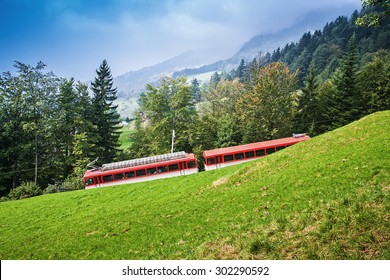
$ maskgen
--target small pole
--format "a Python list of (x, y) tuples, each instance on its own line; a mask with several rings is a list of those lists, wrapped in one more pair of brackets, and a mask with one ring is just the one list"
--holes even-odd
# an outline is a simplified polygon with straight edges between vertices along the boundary
[(172, 136), (171, 149), (171, 153), (173, 153), (174, 145), (175, 132), (174, 128), (172, 131)]

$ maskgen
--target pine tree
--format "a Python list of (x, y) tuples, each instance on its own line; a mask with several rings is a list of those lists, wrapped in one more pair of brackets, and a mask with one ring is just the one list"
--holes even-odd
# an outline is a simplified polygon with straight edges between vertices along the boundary
[(334, 83), (338, 92), (336, 98), (337, 107), (335, 112), (335, 116), (336, 123), (333, 123), (334, 127), (339, 127), (349, 123), (361, 117), (363, 113), (362, 110), (362, 97), (357, 84), (358, 55), (356, 44), (356, 35), (353, 34), (347, 45), (347, 51), (343, 58), (340, 68), (336, 72), (334, 78)]
[(99, 158), (99, 162), (110, 162), (114, 160), (117, 154), (119, 146), (119, 141), (118, 141), (120, 133), (118, 123), (119, 125), (119, 115), (117, 112), (117, 106), (113, 105), (113, 103), (117, 97), (117, 89), (113, 87), (113, 80), (110, 69), (105, 59), (103, 61), (99, 68), (96, 72), (97, 76), (91, 84), (91, 88), (94, 95), (92, 99), (93, 123), (97, 127), (96, 138), (96, 143), (95, 150), (96, 154)]
[(245, 80), (245, 69), (246, 65), (244, 59), (241, 59), (240, 63), (236, 71), (236, 75), (240, 82), (243, 83)]
[(201, 91), (199, 85), (200, 85), (198, 80), (195, 77), (191, 82), (191, 95), (195, 102), (200, 102), (202, 98), (201, 93)]
[(73, 137), (76, 132), (76, 125), (75, 125), (77, 110), (76, 106), (77, 98), (77, 94), (74, 87), (74, 78), (68, 79), (63, 79), (59, 87), (59, 93), (57, 96), (57, 103), (58, 109), (56, 113), (57, 126), (56, 127), (56, 133), (58, 142), (57, 146), (60, 147), (61, 157), (61, 162), (64, 166), (64, 170), (63, 170), (65, 177), (70, 170), (71, 163), (70, 160), (70, 155), (73, 149), (72, 145)]
[(297, 114), (295, 118), (296, 126), (297, 131), (309, 133), (311, 135), (315, 134), (315, 126), (317, 121), (319, 108), (318, 103), (318, 94), (317, 90), (318, 88), (318, 84), (313, 68), (310, 68), (309, 73), (306, 78), (305, 86), (302, 90), (302, 95), (299, 96), (298, 101)]
[(362, 93), (364, 98), (365, 108), (365, 113), (370, 114), (377, 111), (388, 110), (390, 109), (390, 51), (383, 50), (376, 53), (373, 59), (368, 63), (362, 67), (359, 73), (359, 87)]

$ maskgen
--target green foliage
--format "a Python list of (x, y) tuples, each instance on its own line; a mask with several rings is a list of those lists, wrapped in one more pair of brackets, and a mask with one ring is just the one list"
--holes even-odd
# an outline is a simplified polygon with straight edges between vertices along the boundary
[(355, 21), (355, 23), (360, 26), (371, 27), (376, 26), (380, 26), (387, 17), (389, 17), (390, 13), (390, 1), (388, 0), (362, 0), (362, 4), (363, 8), (379, 8), (379, 9), (372, 11), (372, 10), (366, 14), (362, 15), (364, 16), (358, 17)]
[(363, 95), (363, 100), (366, 105), (366, 109), (367, 113), (372, 113), (377, 111), (386, 110), (390, 109), (390, 51), (380, 51), (375, 53), (373, 59), (361, 68), (358, 74), (359, 87)]
[(53, 162), (54, 125), (52, 125), (54, 112), (55, 94), (57, 91), (58, 80), (52, 72), (44, 73), (45, 66), (41, 61), (34, 67), (16, 61), (15, 66), (17, 72), (17, 76), (13, 76), (8, 72), (0, 76), (0, 118), (1, 122), (0, 137), (0, 169), (5, 176), (0, 176), (0, 185), (5, 186), (4, 193), (17, 186), (23, 181), (32, 180), (43, 185), (47, 184), (47, 178), (56, 173), (56, 169), (47, 169)]
[(59, 191), (59, 190), (58, 186), (51, 184), (50, 184), (44, 189), (43, 194), (45, 194), (58, 193)]
[(265, 67), (261, 67), (255, 70), (251, 76), (252, 86), (248, 88), (246, 92), (238, 97), (238, 115), (244, 143), (257, 142), (263, 140), (284, 137), (291, 134), (293, 123), (292, 117), (293, 113), (293, 93), (296, 89), (297, 76), (297, 72), (291, 72), (284, 63), (273, 63)]
[(60, 189), (69, 190), (76, 190), (83, 189), (85, 188), (81, 179), (79, 176), (69, 175), (71, 176), (68, 176), (62, 184), (61, 183)]
[(11, 200), (17, 200), (36, 196), (41, 195), (43, 193), (39, 186), (33, 182), (24, 182), (19, 186), (15, 188), (12, 189), (7, 197)]
[(161, 154), (170, 152), (171, 148), (172, 130), (175, 130), (174, 151), (191, 151), (192, 148), (189, 142), (190, 127), (193, 119), (196, 114), (193, 97), (191, 95), (191, 88), (186, 83), (186, 79), (182, 78), (172, 79), (164, 76), (160, 81), (160, 86), (156, 87), (148, 85), (147, 90), (141, 101), (140, 108), (137, 114), (136, 121), (136, 125), (137, 131), (132, 134), (132, 146), (129, 148), (131, 155), (150, 155)]

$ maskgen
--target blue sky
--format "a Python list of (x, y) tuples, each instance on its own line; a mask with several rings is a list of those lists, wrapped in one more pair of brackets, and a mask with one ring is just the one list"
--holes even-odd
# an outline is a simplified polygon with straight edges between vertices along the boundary
[(311, 13), (322, 12), (329, 21), (340, 15), (349, 15), (356, 9), (360, 10), (361, 0), (201, 0), (21, 0), (0, 0), (0, 72), (13, 71), (14, 60), (33, 65), (41, 60), (48, 65), (47, 69), (62, 77), (72, 77), (82, 81), (94, 79), (96, 67), (106, 58), (114, 76), (156, 64), (189, 50), (206, 50), (216, 60), (230, 57), (247, 41), (253, 36), (264, 33), (271, 33), (291, 26)]

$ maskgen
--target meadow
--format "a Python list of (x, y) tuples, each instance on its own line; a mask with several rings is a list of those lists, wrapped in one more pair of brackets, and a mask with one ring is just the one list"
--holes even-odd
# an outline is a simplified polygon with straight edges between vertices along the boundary
[(124, 150), (130, 147), (132, 143), (132, 141), (130, 137), (132, 132), (134, 131), (134, 122), (130, 122), (130, 123), (126, 125), (121, 128), (121, 133), (119, 137), (120, 149)]
[(390, 111), (373, 114), (349, 125), (298, 144), (264, 158), (251, 162), (217, 170), (186, 176), (121, 186), (46, 195), (23, 200), (0, 203), (0, 259), (7, 259), (390, 259)]

